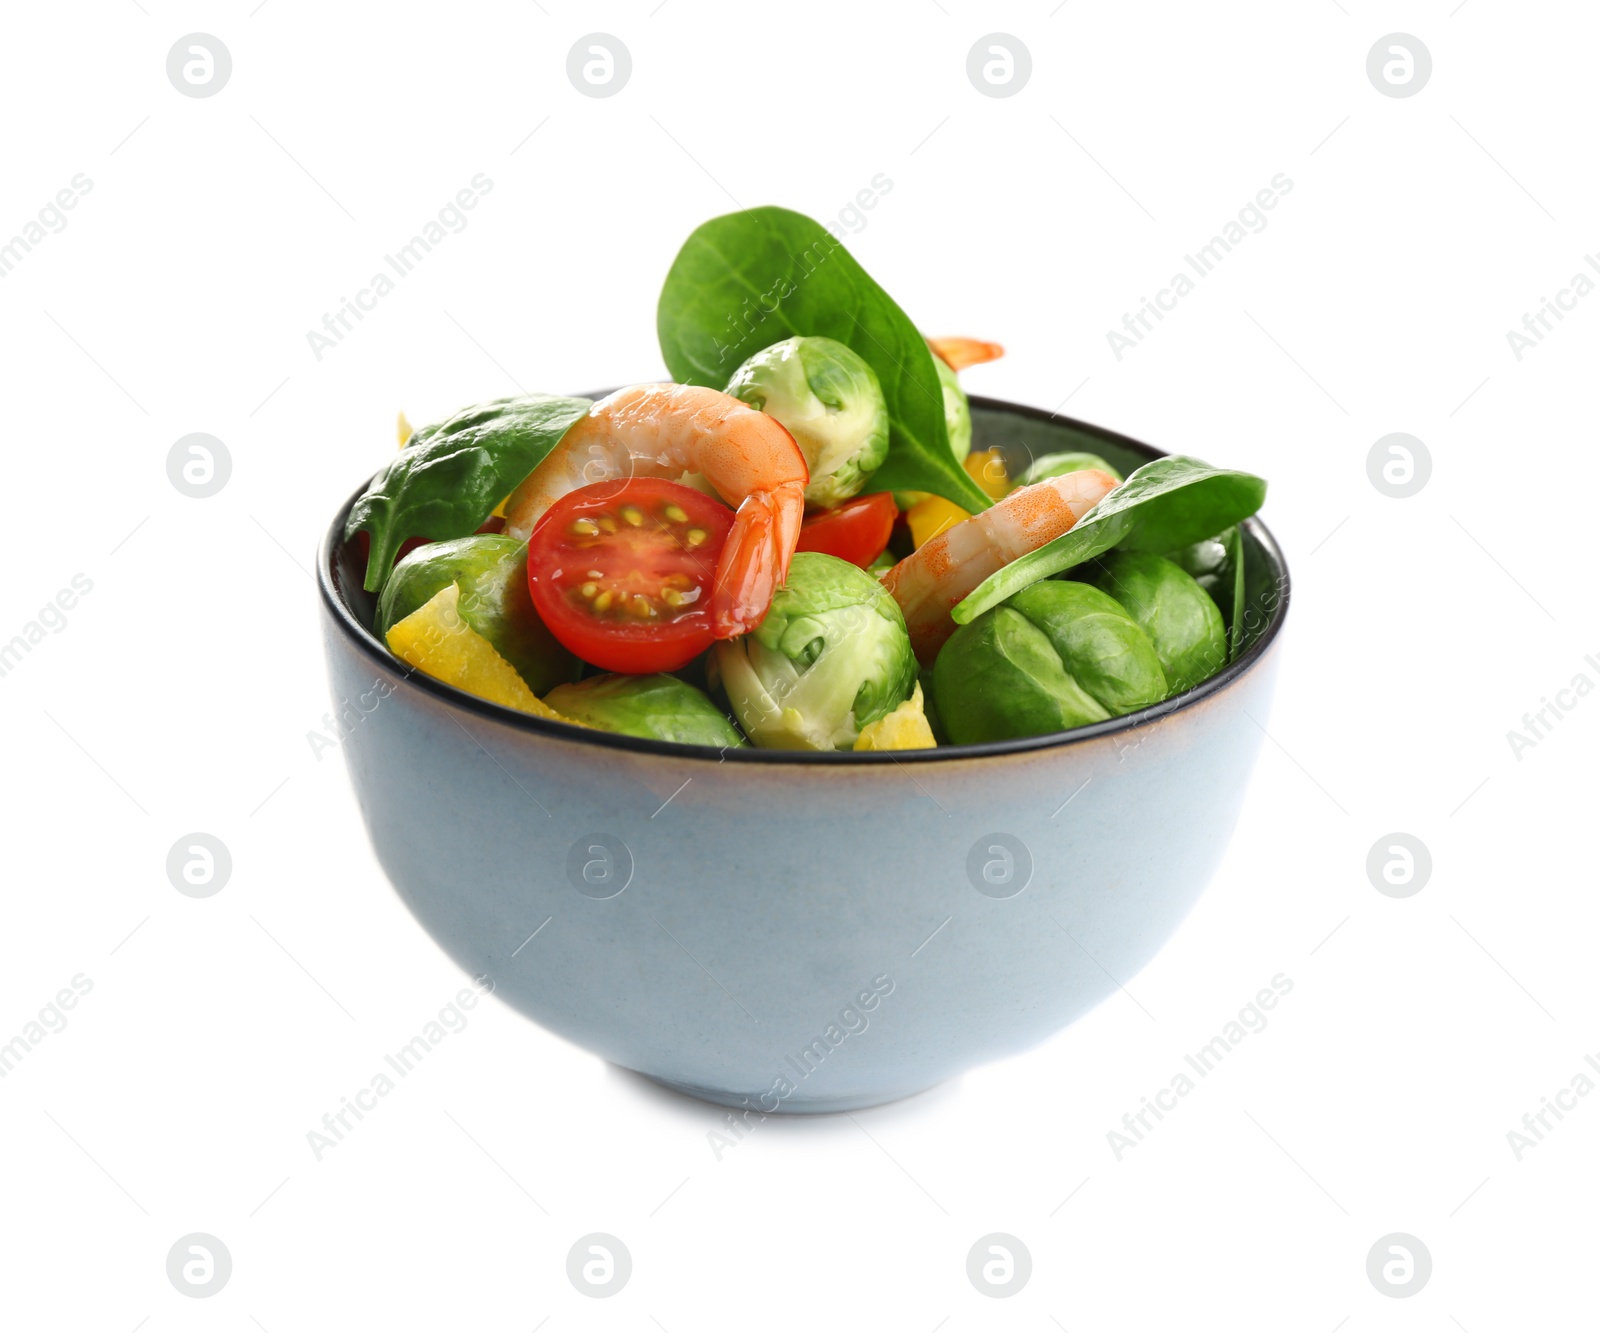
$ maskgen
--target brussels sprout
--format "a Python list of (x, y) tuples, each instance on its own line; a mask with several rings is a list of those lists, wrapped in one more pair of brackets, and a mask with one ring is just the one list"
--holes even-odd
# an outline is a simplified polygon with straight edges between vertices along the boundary
[(1015, 487), (1033, 484), (1045, 479), (1087, 469), (1096, 469), (1106, 472), (1119, 482), (1123, 480), (1123, 475), (1100, 456), (1085, 452), (1062, 452), (1045, 455), (1033, 461), (1016, 481)]
[(935, 696), (942, 725), (952, 743), (965, 744), (1051, 733), (1107, 719), (1161, 701), (1167, 694), (1166, 679), (1151, 639), (1116, 600), (1088, 584), (1047, 579), (1024, 589), (956, 630), (941, 650), (934, 666)]
[(742, 735), (702, 691), (674, 676), (663, 674), (639, 675), (601, 674), (555, 688), (545, 697), (549, 706), (565, 716), (605, 731), (686, 744), (726, 747), (746, 744)]
[(1212, 592), (1213, 586), (1229, 572), (1229, 554), (1225, 539), (1229, 534), (1225, 533), (1166, 553), (1166, 558), (1177, 564), (1207, 591)]
[(1241, 529), (1235, 524), (1214, 537), (1166, 553), (1167, 558), (1185, 570), (1213, 600), (1221, 613), (1228, 637), (1230, 659), (1242, 648), (1244, 600), (1244, 559)]
[(804, 552), (794, 555), (785, 585), (779, 589), (763, 622), (752, 633), (715, 645), (716, 668), (720, 683), (745, 733), (760, 747), (816, 750), (851, 749), (862, 726), (882, 717), (911, 695), (918, 671), (902, 613), (891, 595), (875, 578), (851, 563), (820, 553)]
[(964, 460), (971, 450), (972, 424), (967, 396), (960, 384), (956, 372), (941, 358), (935, 355), (933, 359), (941, 387), (948, 440), (954, 456), (958, 462)]
[(453, 581), (460, 588), (459, 614), (468, 626), (487, 639), (538, 696), (556, 685), (577, 678), (583, 664), (556, 640), (537, 615), (527, 586), (527, 544), (506, 536), (485, 534), (427, 544), (414, 551), (396, 566), (386, 582), (378, 602), (374, 626), (380, 637)]
[(1172, 560), (1140, 551), (1111, 553), (1092, 574), (1090, 581), (1121, 604), (1149, 637), (1160, 660), (1172, 695), (1192, 687), (1216, 672), (1227, 660), (1227, 641), (1220, 609), (1199, 583)]
[(805, 455), (811, 479), (804, 496), (811, 505), (832, 507), (860, 493), (871, 473), (883, 462), (889, 448), (889, 420), (885, 400), (876, 372), (855, 350), (830, 338), (796, 336), (770, 346), (748, 358), (733, 375), (725, 392), (777, 419), (793, 435)]

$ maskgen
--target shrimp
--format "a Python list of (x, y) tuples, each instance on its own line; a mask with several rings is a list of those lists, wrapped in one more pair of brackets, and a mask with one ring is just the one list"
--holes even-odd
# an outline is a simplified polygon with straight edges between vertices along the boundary
[(960, 337), (926, 339), (931, 350), (952, 369), (957, 371), (1000, 358), (1005, 353), (1001, 344)]
[(904, 613), (916, 657), (929, 666), (956, 627), (950, 615), (951, 609), (998, 569), (1065, 533), (1118, 483), (1106, 471), (1088, 469), (1047, 479), (1015, 490), (990, 508), (946, 528), (889, 570), (882, 580)]
[(677, 384), (647, 384), (622, 389), (595, 403), (510, 496), (505, 504), (506, 533), (526, 541), (543, 514), (562, 496), (584, 485), (639, 476), (679, 479), (686, 473), (702, 475), (737, 512), (719, 559), (709, 608), (717, 638), (729, 638), (755, 628), (767, 612), (773, 593), (786, 577), (799, 534), (809, 473), (804, 455), (792, 436), (777, 420), (715, 389)]

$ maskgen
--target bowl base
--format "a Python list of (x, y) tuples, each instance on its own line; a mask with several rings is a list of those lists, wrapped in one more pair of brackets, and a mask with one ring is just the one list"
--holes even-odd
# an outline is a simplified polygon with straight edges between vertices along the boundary
[(832, 1097), (803, 1097), (796, 1095), (784, 1099), (775, 1110), (768, 1112), (761, 1109), (760, 1098), (767, 1093), (741, 1094), (726, 1090), (700, 1087), (660, 1077), (639, 1071), (633, 1071), (657, 1085), (673, 1092), (715, 1105), (745, 1110), (754, 1109), (763, 1114), (800, 1116), (848, 1112), (881, 1106), (923, 1093), (939, 1084), (907, 1089)]

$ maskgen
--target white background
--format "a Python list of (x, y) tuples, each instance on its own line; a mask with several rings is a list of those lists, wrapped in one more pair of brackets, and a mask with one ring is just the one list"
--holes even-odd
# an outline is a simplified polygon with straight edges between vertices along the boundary
[[(1506, 733), (1600, 654), (1593, 580), (1593, 369), (1600, 299), (1584, 301), (1519, 363), (1504, 336), (1600, 247), (1593, 7), (1480, 0), (1143, 5), (1019, 3), (329, 5), (92, 0), (7, 8), (0, 66), (6, 144), (0, 238), (20, 229), (78, 172), (93, 190), (0, 284), (6, 418), (4, 640), (81, 572), (94, 588), (0, 685), (7, 755), (0, 1043), (81, 973), (94, 988), (0, 1083), (2, 1324), (69, 1329), (476, 1329), (989, 1328), (1515, 1329), (1591, 1320), (1600, 1096), (1588, 1096), (1518, 1161), (1506, 1136), (1600, 1052), (1593, 839), (1595, 695), (1518, 760)], [(848, 246), (925, 329), (1003, 340), (1006, 360), (966, 374), (971, 391), (1047, 406), (1271, 479), (1266, 514), (1297, 579), (1279, 698), (1232, 851), (1188, 924), (1122, 994), (1042, 1048), (888, 1109), (762, 1126), (718, 1160), (707, 1141), (721, 1114), (607, 1067), (492, 1001), (321, 1162), (305, 1139), (464, 983), (393, 897), (370, 855), (340, 758), (307, 743), (328, 708), (310, 563), (335, 505), (392, 452), (395, 410), (419, 423), (518, 387), (565, 392), (660, 376), (654, 300), (676, 246), (709, 215), (769, 201), (831, 220), (879, 172), (894, 183)], [(1294, 191), (1142, 345), (1117, 361), (1105, 336), (1279, 172)], [(319, 362), (305, 336), (480, 171), (494, 190), (396, 292)], [(1279, 972), (1294, 988), (1259, 1031), (1120, 1162), (1106, 1136)], [(591, 1230), (623, 1238), (635, 1271), (619, 1296), (588, 1300), (564, 1276), (567, 1248)], [(991, 1301), (967, 1281), (966, 1251), (993, 1230), (1022, 1238), (1035, 1271), (1020, 1295)], [(165, 876), (168, 847), (198, 829), (228, 845), (234, 872), (217, 897), (183, 898)], [(580, 97), (564, 74), (567, 49), (594, 30), (626, 42), (634, 73), (614, 98)], [(196, 1230), (225, 1241), (234, 1275), (212, 1299), (187, 1300), (164, 1274), (171, 1243)], [(964, 72), (969, 47), (996, 29), (1027, 43), (1034, 72), (1015, 97), (980, 97)], [(186, 499), (166, 479), (167, 450), (196, 430), (226, 442), (233, 478), (213, 499)], [(164, 73), (168, 48), (197, 30), (228, 45), (234, 72), (214, 98), (180, 97)], [(1364, 1273), (1373, 1241), (1396, 1230), (1422, 1238), (1435, 1266), (1422, 1293), (1391, 1300)], [(1434, 73), (1416, 97), (1381, 97), (1364, 72), (1369, 47), (1397, 30), (1428, 45)], [(1423, 439), (1434, 470), (1421, 494), (1396, 501), (1368, 482), (1367, 450), (1393, 430)], [(1416, 897), (1382, 897), (1366, 877), (1368, 849), (1393, 830), (1424, 840), (1434, 872)], [(1105, 837), (1158, 836), (1158, 810)]]

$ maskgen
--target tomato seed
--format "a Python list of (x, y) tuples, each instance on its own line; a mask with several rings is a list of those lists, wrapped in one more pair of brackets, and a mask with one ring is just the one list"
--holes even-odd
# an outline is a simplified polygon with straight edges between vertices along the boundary
[(577, 537), (593, 537), (598, 535), (600, 530), (597, 524), (592, 520), (585, 518), (581, 518), (574, 521), (569, 527), (568, 531), (570, 535)]
[(581, 595), (587, 599), (593, 600), (597, 595), (599, 591), (598, 584), (592, 582), (585, 582), (580, 588)]
[(675, 523), (687, 523), (687, 515), (681, 507), (669, 503), (664, 507), (662, 512), (669, 521)]
[(626, 506), (619, 511), (622, 519), (630, 525), (637, 527), (642, 523), (643, 515), (641, 511), (631, 506)]
[(704, 529), (694, 528), (688, 531), (686, 535), (687, 544), (691, 547), (697, 547), (707, 539), (708, 535)]
[(593, 603), (594, 609), (598, 612), (603, 612), (609, 609), (613, 600), (613, 593), (609, 590), (599, 593)]

